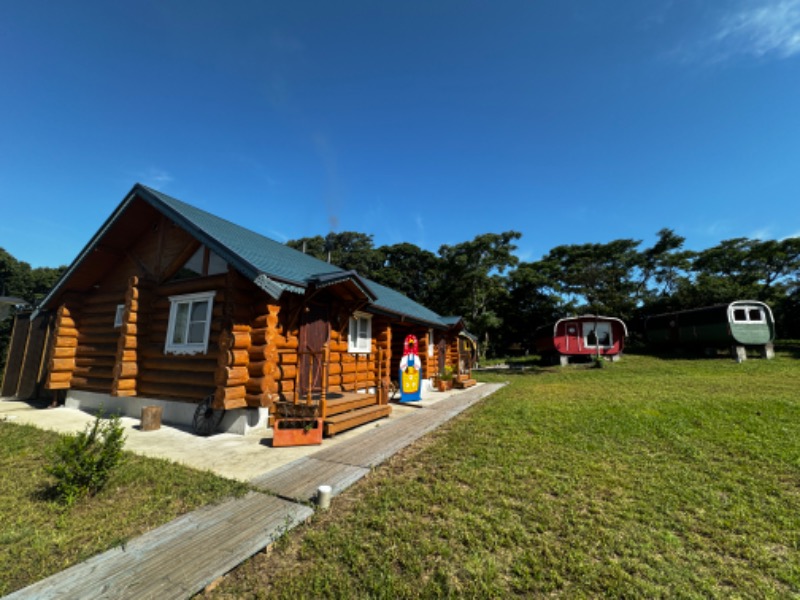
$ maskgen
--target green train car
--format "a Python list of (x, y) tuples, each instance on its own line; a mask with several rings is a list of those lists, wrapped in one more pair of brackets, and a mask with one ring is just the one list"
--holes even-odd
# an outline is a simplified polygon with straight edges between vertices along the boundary
[(774, 357), (773, 343), (775, 336), (775, 323), (770, 307), (763, 302), (750, 300), (738, 300), (730, 303), (652, 316), (645, 319), (644, 326), (646, 339), (650, 345), (665, 347), (697, 347), (705, 349), (731, 348), (732, 356), (738, 361), (746, 360), (746, 349), (756, 347), (764, 358)]

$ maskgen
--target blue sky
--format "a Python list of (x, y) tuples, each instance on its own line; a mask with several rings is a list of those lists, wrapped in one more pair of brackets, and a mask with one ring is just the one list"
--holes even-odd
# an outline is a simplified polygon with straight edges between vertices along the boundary
[(137, 181), (281, 241), (346, 229), (373, 234), (376, 246), (407, 241), (433, 251), (487, 232), (520, 230), (518, 257), (535, 261), (554, 246), (634, 238), (651, 245), (659, 228), (668, 227), (687, 238), (687, 248), (703, 249), (735, 236), (778, 239), (800, 234), (800, 0), (664, 1), (347, 1), (237, 2), (156, 0), (128, 2), (32, 0), (0, 3), (0, 246), (36, 267), (69, 263)]

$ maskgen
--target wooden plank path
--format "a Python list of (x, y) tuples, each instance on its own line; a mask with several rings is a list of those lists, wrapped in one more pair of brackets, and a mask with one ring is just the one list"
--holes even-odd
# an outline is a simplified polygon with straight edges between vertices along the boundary
[(417, 412), (387, 423), (383, 423), (345, 443), (321, 450), (308, 457), (300, 459), (255, 479), (251, 483), (280, 497), (305, 502), (313, 501), (320, 485), (331, 485), (334, 497), (366, 475), (374, 468), (427, 433), (437, 428), (453, 417), (499, 389), (503, 384), (485, 384), (427, 406), (421, 406)]
[(322, 450), (251, 480), (251, 485), (276, 495), (255, 492), (192, 512), (129, 542), (9, 595), (6, 600), (182, 599), (192, 596), (311, 516), (314, 510), (306, 504), (313, 500), (319, 485), (332, 485), (332, 495), (338, 495), (392, 455), (500, 388), (503, 384), (485, 384), (427, 406), (421, 406), (417, 412), (376, 427), (347, 441)]
[(181, 599), (189, 597), (275, 541), (288, 530), (307, 519), (314, 513), (312, 508), (261, 493), (251, 492), (244, 497), (209, 506), (188, 514), (115, 548), (7, 596), (5, 600), (86, 599)]

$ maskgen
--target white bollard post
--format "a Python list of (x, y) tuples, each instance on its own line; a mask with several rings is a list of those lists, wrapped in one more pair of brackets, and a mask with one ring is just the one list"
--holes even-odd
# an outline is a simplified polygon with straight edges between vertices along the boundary
[(320, 510), (325, 510), (329, 509), (331, 500), (332, 487), (328, 485), (322, 485), (318, 487), (317, 498), (317, 505)]

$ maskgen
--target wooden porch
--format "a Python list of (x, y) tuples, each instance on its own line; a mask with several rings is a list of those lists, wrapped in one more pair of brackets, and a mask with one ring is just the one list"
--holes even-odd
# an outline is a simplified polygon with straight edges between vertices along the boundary
[(273, 407), (274, 419), (321, 419), (324, 437), (331, 437), (338, 433), (388, 416), (392, 410), (388, 402), (388, 394), (375, 393), (368, 390), (381, 390), (375, 383), (381, 381), (383, 353), (360, 355), (355, 355), (349, 369), (347, 384), (342, 380), (341, 387), (348, 386), (350, 390), (329, 391), (330, 352), (327, 343), (321, 351), (299, 351), (295, 387), (296, 393), (275, 403)]
[(351, 392), (334, 392), (323, 395), (319, 393), (313, 394), (308, 398), (296, 403), (289, 401), (280, 401), (274, 404), (274, 414), (276, 419), (300, 418), (300, 419), (321, 418), (323, 422), (323, 433), (327, 438), (338, 433), (387, 416), (391, 413), (392, 407), (387, 403), (381, 403), (376, 394)]

